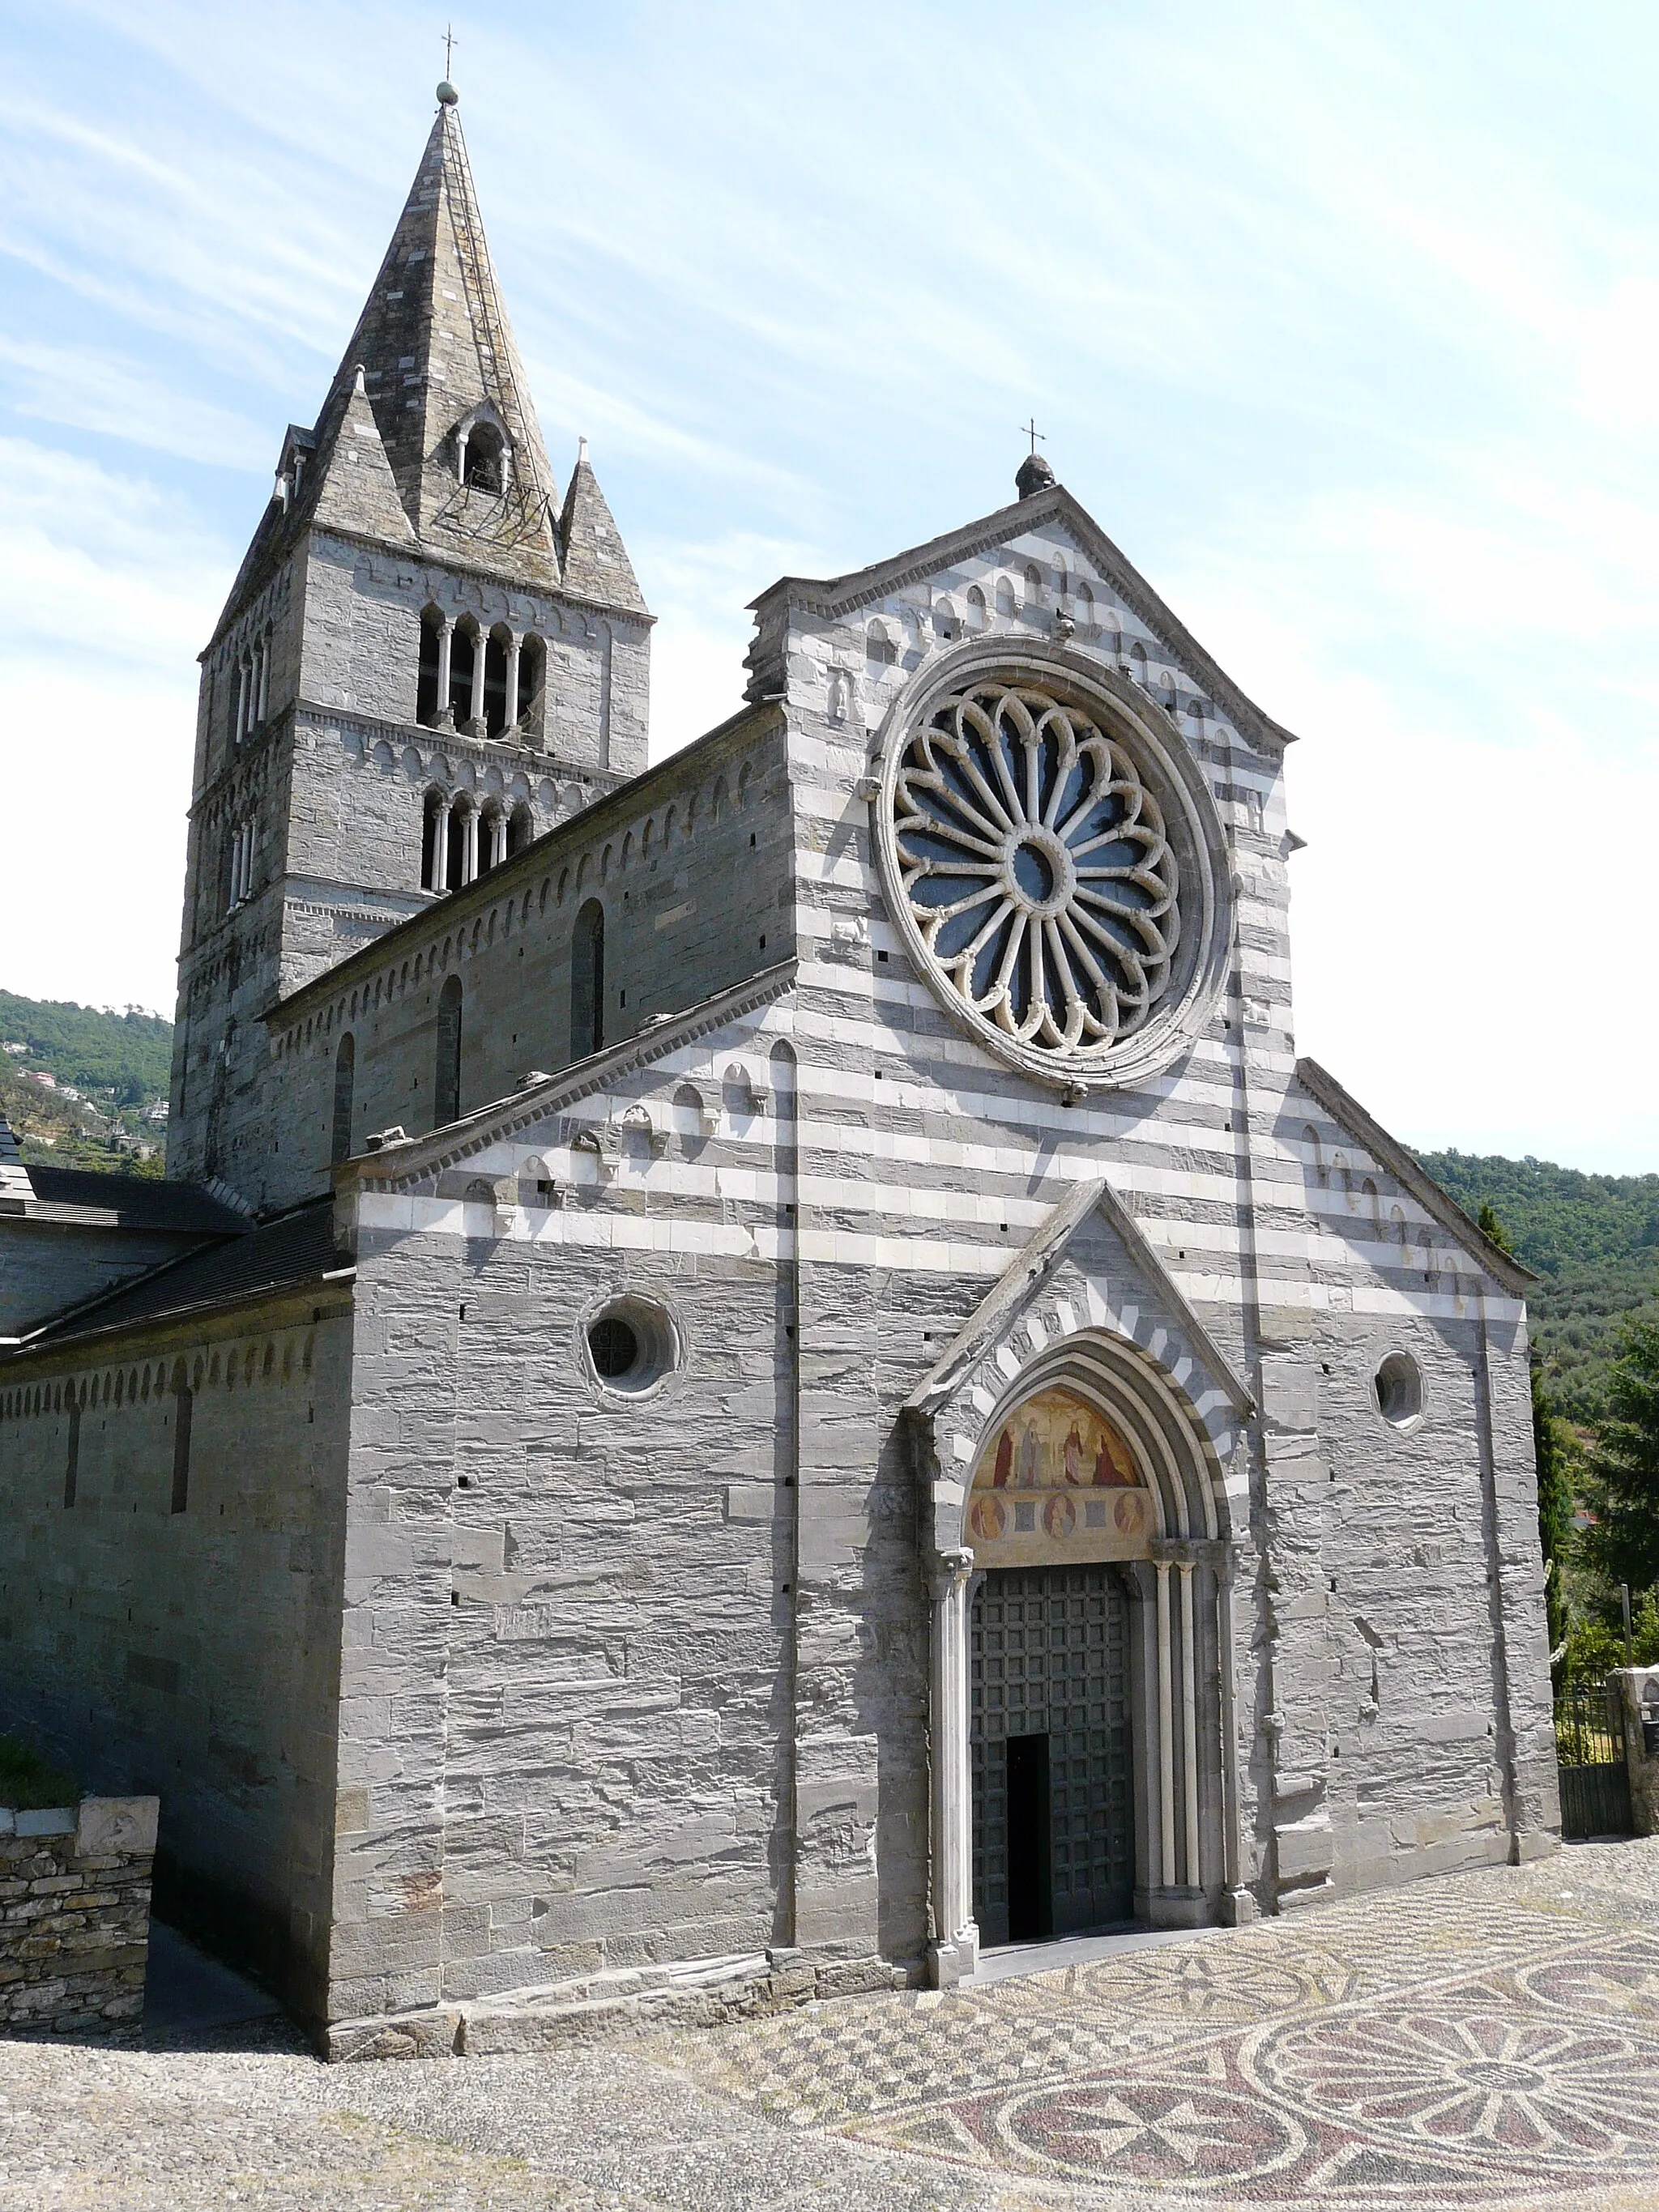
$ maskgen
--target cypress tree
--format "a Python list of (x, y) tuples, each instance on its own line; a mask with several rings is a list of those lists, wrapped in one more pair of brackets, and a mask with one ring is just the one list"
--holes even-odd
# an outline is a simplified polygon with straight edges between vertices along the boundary
[(1564, 1579), (1572, 1540), (1573, 1496), (1570, 1474), (1577, 1448), (1567, 1425), (1556, 1414), (1543, 1381), (1541, 1367), (1534, 1362), (1530, 1374), (1532, 1416), (1536, 1467), (1539, 1530), (1545, 1571), (1548, 1643), (1553, 1653), (1565, 1641), (1569, 1624)]

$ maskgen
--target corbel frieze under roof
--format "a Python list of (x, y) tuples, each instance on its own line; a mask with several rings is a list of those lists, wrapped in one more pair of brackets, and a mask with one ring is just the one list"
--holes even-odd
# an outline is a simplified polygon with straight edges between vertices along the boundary
[(833, 620), (916, 583), (962, 560), (990, 550), (1042, 521), (1059, 519), (1072, 531), (1079, 548), (1089, 555), (1102, 578), (1247, 737), (1277, 754), (1297, 736), (1266, 714), (1219, 666), (1073, 494), (1059, 484), (862, 570), (825, 580), (785, 575), (749, 605), (763, 622), (777, 599)]
[(343, 1163), (335, 1171), (336, 1202), (356, 1191), (402, 1192), (548, 1120), (582, 1099), (785, 995), (794, 985), (799, 965), (792, 957), (680, 1012), (657, 1018), (643, 1030), (559, 1072), (524, 1085), (521, 1089), (427, 1135), (391, 1139)]
[(1406, 1146), (1392, 1137), (1322, 1065), (1306, 1057), (1297, 1060), (1295, 1072), (1298, 1084), (1325, 1111), (1350, 1139), (1369, 1154), (1376, 1164), (1386, 1170), (1472, 1258), (1482, 1271), (1516, 1297), (1525, 1297), (1528, 1286), (1538, 1279), (1536, 1273), (1492, 1241), (1420, 1165)]

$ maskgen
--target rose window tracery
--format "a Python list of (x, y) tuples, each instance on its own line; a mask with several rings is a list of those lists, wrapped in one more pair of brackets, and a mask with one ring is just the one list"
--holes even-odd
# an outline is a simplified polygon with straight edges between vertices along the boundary
[(901, 896), (927, 957), (960, 1002), (1015, 1047), (1071, 1060), (1103, 1059), (1146, 1025), (1169, 991), (1182, 926), (1182, 878), (1159, 802), (1127, 747), (1081, 709), (1034, 685), (989, 679), (973, 682), (938, 702), (903, 741), (892, 787), (890, 850)]

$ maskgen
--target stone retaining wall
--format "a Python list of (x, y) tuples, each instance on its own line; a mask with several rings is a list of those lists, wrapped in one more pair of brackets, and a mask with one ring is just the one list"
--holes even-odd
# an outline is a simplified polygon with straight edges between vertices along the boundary
[(15, 1812), (0, 1808), (0, 2034), (89, 2034), (120, 2041), (137, 2038), (143, 2011), (152, 1871), (159, 1800), (143, 1798), (88, 1798), (76, 1808)]

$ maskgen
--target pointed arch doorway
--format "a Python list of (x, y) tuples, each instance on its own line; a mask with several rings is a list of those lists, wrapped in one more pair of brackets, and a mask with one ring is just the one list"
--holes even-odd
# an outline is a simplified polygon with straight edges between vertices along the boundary
[(1213, 1393), (1201, 1414), (1164, 1360), (1131, 1339), (1096, 1327), (1042, 1337), (996, 1395), (983, 1387), (992, 1362), (958, 1368), (910, 1401), (924, 1432), (932, 1509), (933, 1686), (933, 1974), (941, 1987), (974, 1973), (981, 1944), (1032, 1942), (1136, 1923), (1163, 1927), (1205, 1924), (1249, 1910), (1238, 1887), (1237, 1733), (1232, 1711), (1232, 1559), (1220, 1459), (1206, 1419), (1237, 1413)]

